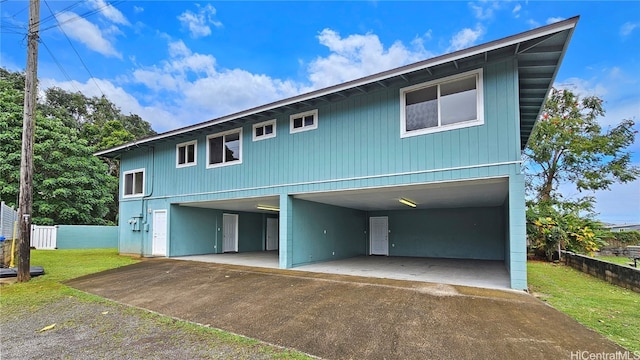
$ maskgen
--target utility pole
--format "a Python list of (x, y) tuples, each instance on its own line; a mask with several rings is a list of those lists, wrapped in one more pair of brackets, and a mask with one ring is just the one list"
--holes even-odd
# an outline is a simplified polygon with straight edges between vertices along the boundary
[(27, 58), (27, 63), (25, 81), (25, 87), (22, 142), (20, 176), (19, 213), (20, 228), (19, 243), (19, 250), (17, 277), (17, 282), (26, 282), (30, 280), (30, 253), (33, 175), (33, 151), (37, 82), (37, 70), (40, 12), (40, 0), (30, 0)]

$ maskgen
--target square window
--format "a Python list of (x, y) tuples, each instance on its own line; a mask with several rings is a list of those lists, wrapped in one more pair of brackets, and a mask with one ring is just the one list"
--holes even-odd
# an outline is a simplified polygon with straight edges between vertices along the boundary
[(253, 125), (253, 141), (256, 141), (276, 137), (276, 119), (263, 122)]
[(144, 193), (144, 169), (138, 169), (124, 172), (123, 177), (123, 197), (127, 197), (142, 196)]
[(176, 145), (176, 167), (184, 167), (196, 165), (196, 161), (197, 157), (196, 153), (197, 151), (197, 141), (189, 141), (191, 142), (181, 143)]
[(209, 168), (219, 166), (241, 163), (242, 143), (242, 129), (238, 129), (219, 134), (211, 135), (207, 137), (207, 167)]
[(316, 109), (302, 113), (294, 114), (290, 116), (290, 133), (300, 132), (315, 129), (317, 128), (318, 110)]

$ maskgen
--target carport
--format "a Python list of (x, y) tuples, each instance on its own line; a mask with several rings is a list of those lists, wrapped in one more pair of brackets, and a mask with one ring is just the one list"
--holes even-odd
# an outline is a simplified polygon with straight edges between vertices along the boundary
[[(288, 221), (280, 229), (280, 248), (286, 251), (270, 251), (266, 248), (239, 247), (236, 252), (221, 254), (220, 248), (201, 256), (179, 257), (185, 259), (264, 267), (292, 267), (298, 270), (434, 282), (495, 288), (509, 288), (508, 260), (509, 256), (508, 201), (509, 177), (499, 177), (462, 181), (435, 182), (423, 184), (302, 193), (283, 195), (290, 203), (286, 210)], [(282, 199), (278, 196), (244, 198), (180, 204), (181, 208), (198, 208), (223, 214), (238, 214), (237, 233), (265, 240), (265, 218), (279, 219), (278, 212)], [(227, 235), (224, 224), (216, 230)], [(410, 206), (399, 199), (407, 200), (416, 207)]]

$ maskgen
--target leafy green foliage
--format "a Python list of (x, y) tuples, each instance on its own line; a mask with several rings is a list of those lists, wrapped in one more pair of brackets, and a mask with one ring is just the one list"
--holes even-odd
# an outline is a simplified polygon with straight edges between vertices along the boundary
[(574, 252), (592, 255), (607, 243), (603, 239), (602, 224), (587, 217), (581, 217), (576, 212), (560, 210), (552, 206), (538, 205), (534, 205), (527, 208), (527, 232), (531, 247), (539, 253), (544, 255), (548, 260), (551, 260), (553, 252), (557, 251), (558, 247)]
[[(89, 98), (80, 93), (70, 93), (58, 88), (45, 89), (45, 99), (39, 103), (36, 118), (34, 152), (33, 223), (42, 225), (53, 224), (113, 224), (117, 219), (119, 162), (109, 159), (100, 160), (92, 155), (95, 151), (112, 147), (143, 137), (155, 134), (148, 123), (135, 114), (123, 115), (115, 105), (103, 97)], [(0, 197), (10, 205), (16, 205), (19, 188), (24, 86), (24, 75), (0, 68)]]
[(623, 246), (634, 245), (640, 245), (640, 231), (623, 231), (619, 232), (618, 231), (614, 232), (608, 232), (602, 235), (607, 242), (616, 243), (616, 242)]
[(634, 124), (632, 120), (624, 120), (614, 127), (604, 131), (596, 120), (605, 113), (602, 105), (603, 101), (597, 97), (592, 96), (581, 99), (568, 90), (553, 89), (545, 105), (543, 115), (533, 131), (527, 148), (524, 153), (529, 191), (533, 190), (538, 201), (559, 201), (563, 197), (556, 191), (559, 183), (569, 182), (575, 184), (577, 190), (605, 190), (615, 182), (629, 182), (640, 176), (640, 168), (632, 166), (630, 154), (626, 149), (634, 142), (635, 134), (632, 128)]
[(531, 245), (536, 251), (550, 259), (553, 252), (560, 248), (580, 253), (592, 254), (606, 244), (603, 238), (602, 224), (592, 219), (595, 199), (589, 195), (574, 199), (564, 198), (557, 190), (560, 183), (573, 183), (578, 191), (589, 190), (607, 190), (613, 183), (634, 181), (640, 174), (640, 168), (631, 165), (631, 156), (627, 149), (634, 142), (635, 134), (632, 120), (623, 120), (617, 125), (604, 131), (596, 120), (605, 113), (602, 100), (594, 96), (581, 99), (570, 91), (552, 89), (541, 118), (535, 127), (524, 155), (528, 194), (530, 199), (527, 204), (527, 233)]

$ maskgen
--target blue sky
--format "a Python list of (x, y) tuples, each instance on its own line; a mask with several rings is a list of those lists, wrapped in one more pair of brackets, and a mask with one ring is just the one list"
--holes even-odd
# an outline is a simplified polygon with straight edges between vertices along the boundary
[[(41, 42), (39, 58), (40, 87), (57, 86), (70, 91), (80, 91), (89, 96), (105, 95), (124, 111), (139, 114), (159, 132), (203, 121), (233, 112), (463, 48), (497, 39), (577, 15), (581, 18), (556, 80), (556, 86), (568, 88), (582, 95), (598, 95), (604, 99), (607, 115), (599, 121), (606, 127), (628, 117), (636, 120), (635, 130), (640, 130), (640, 1), (571, 1), (565, 2), (523, 1), (437, 2), (433, 1), (275, 2), (108, 1), (104, 0), (72, 1), (49, 0), (41, 3)], [(0, 48), (0, 65), (11, 70), (23, 70), (25, 65), (28, 1), (0, 0), (1, 29)], [(640, 180), (629, 184), (614, 185), (610, 191), (596, 193), (598, 213), (603, 221), (622, 223), (640, 222)], [(640, 166), (640, 137), (632, 147), (634, 163)], [(568, 197), (576, 193), (570, 185), (561, 188)]]

